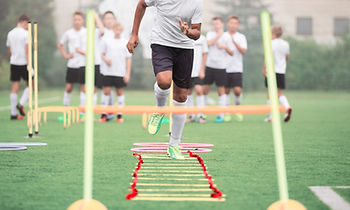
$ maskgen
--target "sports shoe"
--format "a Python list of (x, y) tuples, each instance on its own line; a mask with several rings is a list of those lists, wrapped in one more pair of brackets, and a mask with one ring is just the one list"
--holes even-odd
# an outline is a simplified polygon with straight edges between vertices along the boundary
[(14, 115), (16, 116), (11, 116), (11, 118), (9, 119), (14, 120), (24, 120), (24, 117), (20, 115)]
[(194, 123), (196, 121), (195, 118), (191, 117), (189, 117), (186, 121), (186, 123)]
[(167, 151), (167, 155), (172, 159), (184, 159), (184, 156), (182, 155), (181, 148), (180, 146), (168, 146)]
[(20, 114), (20, 115), (25, 116), (26, 114), (23, 106), (19, 104), (17, 104), (16, 107)]
[(225, 122), (229, 122), (233, 119), (232, 118), (230, 114), (225, 114), (224, 116), (224, 120)]
[(289, 122), (291, 118), (292, 112), (292, 108), (288, 108), (285, 114), (284, 121), (285, 122)]
[(206, 123), (206, 119), (204, 118), (202, 117), (204, 116), (200, 116), (198, 119), (198, 123), (202, 124)]
[(100, 120), (99, 118), (99, 122), (103, 123), (107, 121), (107, 115), (106, 114), (102, 114)]
[(223, 117), (219, 116), (218, 115), (215, 121), (215, 123), (224, 123), (225, 121)]
[(272, 122), (272, 118), (273, 117), (269, 116), (263, 120), (265, 121), (263, 122)]
[(242, 114), (241, 113), (237, 113), (236, 115), (235, 113), (235, 117), (238, 122), (242, 122), (244, 118)]
[(117, 121), (116, 119), (117, 123), (123, 123), (124, 121), (123, 117), (121, 116), (123, 115), (118, 115), (117, 117)]
[(156, 133), (158, 132), (160, 128), (162, 123), (161, 123), (164, 116), (164, 114), (153, 113), (151, 116), (151, 117), (148, 124), (148, 132), (152, 135), (158, 134)]

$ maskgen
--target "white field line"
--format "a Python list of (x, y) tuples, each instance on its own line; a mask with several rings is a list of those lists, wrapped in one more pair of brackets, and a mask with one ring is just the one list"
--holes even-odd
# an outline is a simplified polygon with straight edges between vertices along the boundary
[(153, 201), (197, 201), (206, 202), (204, 201), (213, 202), (224, 202), (225, 200), (225, 198), (213, 198), (207, 197), (209, 198), (199, 197), (136, 197), (131, 200)]
[[(310, 186), (309, 189), (313, 192), (314, 192), (317, 197), (325, 204), (333, 210), (349, 210), (350, 208), (350, 204), (347, 202), (333, 190), (331, 186)], [(344, 189), (348, 189), (348, 187), (344, 186), (339, 186), (334, 188)]]
[[(39, 104), (45, 104), (54, 102), (59, 101), (61, 97), (57, 96), (55, 97), (47, 98), (39, 100), (38, 103)], [(0, 109), (0, 111), (6, 111), (11, 109), (11, 106), (1, 106)]]

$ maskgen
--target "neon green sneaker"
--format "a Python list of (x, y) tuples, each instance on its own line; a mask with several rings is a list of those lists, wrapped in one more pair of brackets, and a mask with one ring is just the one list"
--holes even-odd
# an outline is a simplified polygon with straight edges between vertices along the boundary
[(182, 155), (181, 148), (180, 146), (168, 146), (167, 150), (167, 154), (170, 158), (175, 159), (184, 159), (184, 156)]
[(237, 121), (240, 122), (242, 122), (244, 118), (242, 114), (238, 113), (235, 115)]
[(224, 117), (224, 121), (226, 122), (230, 122), (232, 119), (231, 114), (225, 114)]
[(148, 124), (148, 132), (152, 135), (156, 135), (159, 130), (161, 126), (163, 117), (164, 117), (164, 114), (153, 113), (151, 116), (151, 117)]

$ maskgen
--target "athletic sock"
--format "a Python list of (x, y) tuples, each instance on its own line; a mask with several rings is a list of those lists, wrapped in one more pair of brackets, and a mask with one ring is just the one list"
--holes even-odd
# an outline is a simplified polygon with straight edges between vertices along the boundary
[(84, 92), (80, 92), (80, 104), (81, 106), (85, 106), (86, 104), (86, 96)]
[(18, 97), (19, 96), (15, 93), (11, 93), (10, 96), (11, 111), (11, 115), (14, 116), (18, 115), (17, 114), (17, 110), (16, 106), (18, 102), (17, 103)]
[(208, 104), (208, 95), (204, 95), (204, 106), (207, 106)]
[(93, 105), (96, 106), (97, 104), (98, 97), (97, 93), (94, 93), (93, 98)]
[(109, 99), (108, 105), (109, 105), (113, 106), (114, 104), (114, 95), (112, 94), (110, 94)]
[(29, 89), (27, 86), (24, 90), (19, 103), (20, 103), (21, 106), (25, 106), (28, 100), (29, 96)]
[[(187, 106), (189, 107), (193, 107), (194, 105), (193, 96), (192, 95), (188, 95), (187, 98)], [(195, 118), (195, 115), (194, 114), (190, 114), (190, 118), (193, 119)]]
[(101, 105), (106, 106), (108, 106), (110, 101), (110, 96), (109, 95), (105, 95), (104, 92), (101, 96)]
[[(218, 102), (220, 107), (225, 107), (226, 105), (226, 95), (225, 94), (221, 96), (219, 96), (219, 101)], [(225, 116), (223, 115), (225, 114), (221, 113), (218, 115), (223, 118)]]
[[(179, 146), (181, 139), (182, 134), (186, 119), (186, 114), (173, 114), (172, 117), (173, 121), (172, 128), (169, 145), (172, 146)], [(178, 102), (174, 100), (173, 101), (174, 106), (181, 106), (183, 107), (187, 105), (187, 102)]]
[[(203, 95), (199, 96), (196, 97), (196, 102), (197, 106), (201, 108), (204, 107), (205, 107), (205, 96)], [(203, 113), (199, 113), (198, 116), (198, 118), (203, 116)]]
[(70, 106), (70, 103), (72, 94), (67, 92), (64, 92), (63, 105), (66, 106)]
[(171, 90), (170, 88), (166, 90), (161, 89), (158, 85), (157, 82), (156, 82), (154, 86), (154, 91), (156, 98), (156, 103), (158, 107), (162, 107), (166, 106), (168, 95), (169, 95)]
[(123, 95), (119, 96), (117, 96), (117, 102), (118, 106), (124, 106), (125, 102), (125, 96)]
[(100, 96), (100, 103), (102, 106), (102, 96), (104, 95), (104, 91), (102, 90), (101, 89)]
[(286, 96), (283, 95), (279, 97), (279, 102), (284, 106), (286, 110), (290, 108), (290, 106), (288, 100)]
[(237, 95), (234, 96), (235, 104), (236, 106), (241, 104), (242, 96), (242, 94), (238, 95), (240, 96), (235, 96)]
[(231, 104), (231, 98), (230, 94), (225, 94), (226, 100), (225, 98), (226, 104), (226, 106), (230, 106)]

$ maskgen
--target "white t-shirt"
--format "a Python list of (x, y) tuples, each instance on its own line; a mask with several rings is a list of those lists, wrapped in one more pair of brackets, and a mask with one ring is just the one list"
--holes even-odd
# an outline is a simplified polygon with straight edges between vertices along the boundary
[[(227, 64), (229, 57), (231, 57), (224, 49), (220, 49), (217, 47), (217, 43), (220, 43), (225, 45), (228, 46), (232, 43), (231, 39), (228, 33), (224, 33), (217, 41), (214, 45), (210, 46), (209, 47), (208, 57), (207, 64), (208, 67), (216, 69), (225, 69), (227, 68)], [(215, 38), (217, 33), (215, 31), (211, 31), (207, 33), (207, 39), (208, 41), (213, 39), (214, 38)]]
[(108, 66), (101, 57), (102, 49), (103, 46), (101, 45), (104, 43), (109, 43), (108, 41), (109, 39), (113, 39), (114, 37), (114, 32), (112, 30), (105, 28), (103, 37), (101, 39), (99, 45), (100, 45), (99, 47), (100, 51), (100, 55), (99, 55), (101, 59), (100, 70), (100, 72), (106, 71), (108, 68)]
[(127, 58), (131, 58), (131, 55), (128, 50), (126, 46), (128, 41), (126, 39), (122, 38), (118, 39), (114, 38), (112, 39), (104, 39), (102, 40), (101, 49), (101, 53), (105, 53), (106, 57), (111, 60), (111, 66), (106, 65), (106, 68), (101, 71), (102, 74), (106, 76), (113, 76), (124, 77), (126, 73), (126, 60)]
[[(227, 67), (226, 72), (231, 73), (242, 73), (243, 71), (243, 54), (238, 50), (236, 46), (231, 39), (231, 43), (229, 46), (230, 49), (234, 51), (234, 55), (233, 56), (229, 56), (228, 66)], [(228, 33), (229, 36), (232, 37), (239, 46), (244, 49), (247, 49), (247, 41), (246, 36), (238, 32), (236, 32), (236, 33), (232, 35)]]
[(86, 34), (86, 30), (87, 29), (83, 28), (78, 31), (77, 31), (73, 28), (65, 32), (62, 37), (59, 43), (63, 45), (67, 44), (68, 48), (68, 53), (73, 54), (73, 58), (68, 60), (67, 65), (70, 68), (79, 68), (83, 66), (85, 66), (85, 56), (81, 54), (76, 52), (76, 48), (81, 48), (82, 44), (82, 40), (83, 34)]
[(272, 42), (272, 48), (274, 56), (275, 72), (281, 74), (285, 74), (286, 72), (287, 63), (286, 60), (286, 56), (290, 54), (290, 50), (289, 43), (286, 41), (282, 39), (278, 38), (279, 39), (273, 39)]
[[(100, 42), (102, 38), (101, 34), (99, 29), (96, 29), (95, 32), (95, 50), (95, 65), (100, 65), (102, 60), (101, 57), (100, 46)], [(87, 43), (87, 33), (82, 33), (82, 43), (81, 49), (84, 51), (86, 51)]]
[(7, 47), (10, 47), (11, 51), (11, 53), (10, 64), (15, 65), (27, 65), (26, 48), (27, 43), (28, 45), (28, 31), (22, 28), (18, 27), (17, 27), (13, 29), (8, 33), (6, 44)]
[(194, 45), (194, 41), (183, 34), (180, 28), (179, 22), (179, 18), (181, 18), (183, 22), (187, 22), (189, 24), (198, 24), (202, 23), (202, 0), (145, 0), (147, 6), (155, 6), (157, 11), (156, 13), (155, 22), (152, 30), (152, 34), (151, 43), (166, 46), (187, 49), (193, 49)]
[(199, 73), (202, 66), (203, 56), (203, 54), (208, 53), (208, 48), (207, 41), (205, 37), (206, 36), (201, 35), (199, 39), (195, 41), (194, 49), (194, 53), (193, 68), (191, 77), (193, 78), (199, 76)]

